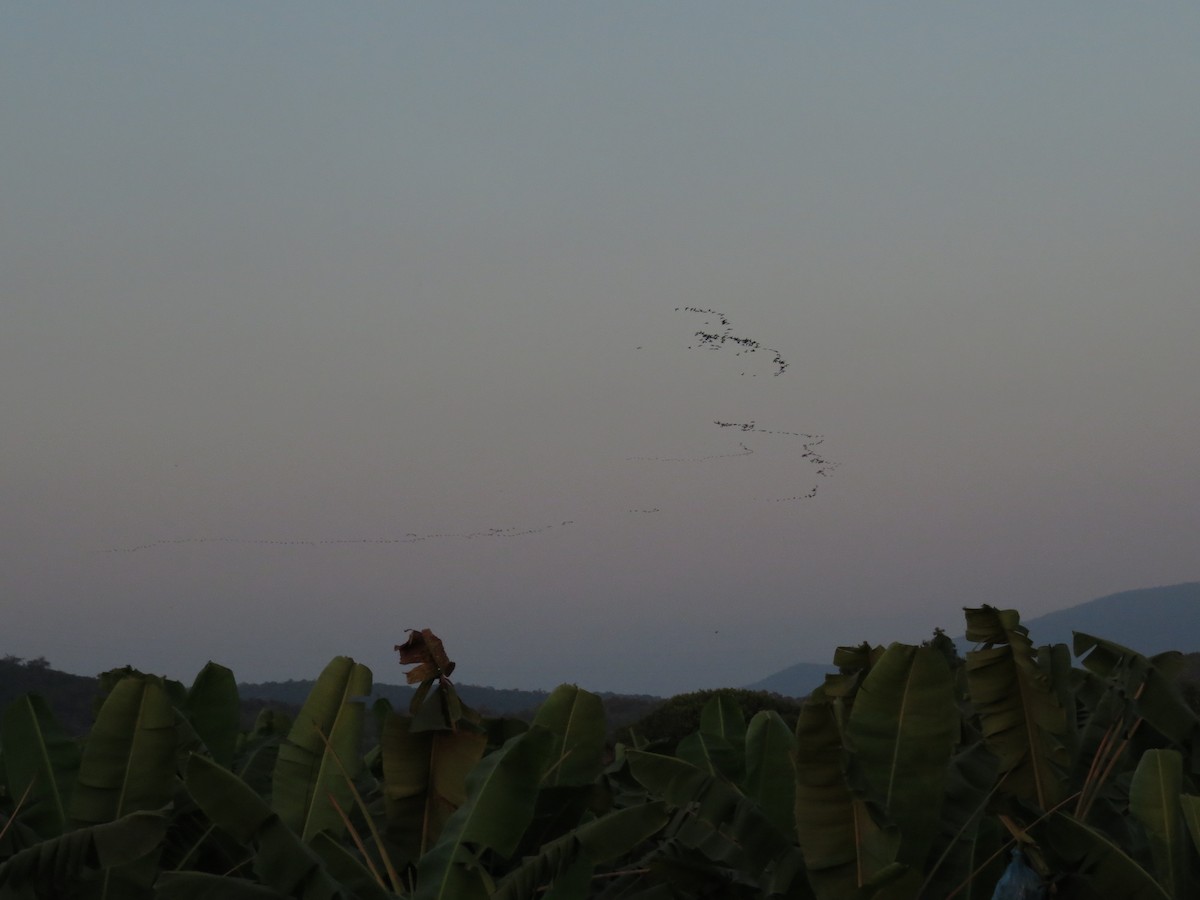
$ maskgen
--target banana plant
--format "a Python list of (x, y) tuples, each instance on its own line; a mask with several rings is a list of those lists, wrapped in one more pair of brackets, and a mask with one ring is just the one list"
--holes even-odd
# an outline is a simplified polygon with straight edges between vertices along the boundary
[(199, 672), (187, 693), (180, 710), (191, 725), (196, 734), (206, 747), (211, 758), (223, 766), (230, 767), (234, 761), (239, 735), (240, 703), (236, 681), (230, 669), (210, 661)]
[(794, 843), (797, 839), (794, 810), (796, 781), (794, 760), (795, 736), (777, 712), (764, 710), (755, 714), (750, 722), (745, 735), (745, 776), (742, 789), (746, 796), (756, 804), (770, 822), (786, 837)]
[(668, 882), (681, 879), (684, 883), (701, 875), (710, 888), (723, 883), (726, 896), (757, 894), (767, 896), (803, 898), (811, 896), (803, 875), (802, 856), (786, 832), (778, 828), (749, 796), (728, 780), (678, 758), (646, 751), (629, 750), (625, 753), (632, 776), (645, 787), (651, 800), (664, 800), (674, 816), (662, 833), (663, 842), (643, 859), (642, 864)]
[(542, 894), (557, 896), (562, 900), (573, 897), (584, 898), (591, 896), (596, 867), (629, 853), (642, 843), (649, 840), (668, 823), (667, 804), (661, 801), (648, 801), (637, 805), (615, 810), (582, 824), (556, 839), (543, 845), (536, 854), (525, 858), (498, 881), (490, 900), (522, 900)]
[(533, 817), (538, 788), (548, 767), (555, 742), (549, 731), (536, 727), (510, 741), (501, 749), (483, 758), (467, 777), (467, 799), (448, 819), (437, 843), (421, 857), (417, 867), (417, 885), (413, 900), (474, 900), (488, 897), (496, 885), (483, 858), (484, 853), (506, 858), (515, 852), (526, 828)]
[(836, 900), (871, 896), (876, 886), (898, 876), (903, 871), (895, 861), (900, 839), (895, 827), (882, 822), (863, 797), (853, 791), (847, 777), (850, 761), (845, 736), (846, 708), (853, 698), (851, 694), (830, 697), (825, 686), (816, 689), (805, 704), (797, 723), (795, 749), (795, 817), (798, 842), (804, 857), (808, 879), (818, 900)]
[(544, 728), (553, 735), (552, 752), (553, 758), (543, 777), (543, 787), (590, 785), (596, 780), (602, 768), (606, 733), (605, 715), (601, 697), (572, 685), (563, 685), (554, 690), (539, 708), (533, 720), (533, 726)]
[(849, 714), (845, 736), (851, 762), (851, 778), (861, 783), (864, 795), (899, 832), (896, 861), (911, 868), (922, 867), (937, 833), (948, 767), (960, 733), (951, 672), (943, 655), (933, 648), (894, 643), (879, 657), (859, 688)]
[(1067, 742), (1071, 720), (1047, 671), (1039, 664), (1038, 655), (1016, 611), (986, 607), (966, 610), (967, 640), (983, 646), (966, 654), (966, 668), (971, 704), (980, 721), (984, 740), (999, 760), (1006, 794), (1034, 803), (1040, 810), (1049, 810), (1066, 796), (1067, 774), (1071, 761)]
[(1148, 839), (1154, 874), (1166, 893), (1177, 900), (1197, 896), (1195, 849), (1188, 837), (1183, 805), (1183, 763), (1181, 754), (1173, 749), (1148, 750), (1139, 761), (1130, 784), (1129, 813), (1142, 827)]
[(327, 665), (294, 723), (265, 712), (249, 734), (237, 733), (237, 690), (230, 671), (209, 663), (190, 686), (127, 669), (105, 673), (95, 727), (82, 746), (65, 737), (39, 699), (21, 698), (3, 713), (0, 814), (0, 898), (51, 897), (270, 900), (274, 898), (447, 900), (711, 897), (879, 900), (987, 900), (1013, 847), (1057, 897), (1191, 898), (1200, 884), (1200, 723), (1174, 685), (1178, 654), (1145, 657), (1112, 642), (1077, 634), (1075, 668), (1065, 645), (1036, 647), (1014, 610), (967, 609), (968, 637), (980, 645), (960, 661), (944, 635), (924, 644), (837, 648), (838, 671), (806, 700), (794, 732), (773, 712), (746, 717), (730, 696), (718, 694), (700, 713), (699, 728), (669, 753), (607, 745), (600, 698), (569, 684), (553, 692), (529, 725), (483, 718), (462, 703), (450, 678), (454, 665), (432, 631), (414, 631), (400, 650), (419, 689), (406, 715), (377, 703), (370, 730), (380, 746), (362, 755), (371, 671), (344, 656)]
[(462, 729), (412, 732), (412, 718), (392, 712), (384, 722), (381, 744), (382, 769), (386, 835), (397, 866), (412, 865), (437, 842), (449, 818), (467, 800), (466, 777), (484, 755), (487, 739), (483, 733)]
[(167, 831), (168, 819), (163, 813), (149, 811), (134, 811), (114, 820), (74, 829), (21, 850), (0, 864), (0, 898), (105, 897), (126, 897), (149, 896), (144, 885), (135, 880), (108, 877), (114, 873), (126, 872), (155, 857)]
[(6, 788), (10, 797), (26, 797), (21, 817), (22, 822), (40, 836), (53, 838), (65, 832), (68, 822), (67, 810), (80, 764), (79, 744), (66, 735), (42, 697), (30, 694), (13, 701), (5, 711), (3, 718), (3, 764)]
[(75, 786), (68, 809), (70, 821), (78, 827), (111, 822), (131, 812), (160, 809), (172, 799), (176, 781), (176, 761), (181, 735), (181, 720), (162, 680), (152, 676), (130, 675), (116, 683), (104, 702), (84, 746)]
[(717, 694), (705, 704), (701, 712), (699, 729), (681, 740), (676, 749), (676, 756), (715, 776), (722, 777), (734, 783), (740, 782), (745, 774), (745, 747), (747, 727), (742, 710), (733, 699), (725, 695)]
[(699, 730), (681, 740), (675, 756), (621, 747), (619, 761), (650, 802), (665, 803), (671, 818), (630, 874), (612, 883), (611, 893), (637, 889), (638, 883), (692, 893), (717, 890), (724, 896), (810, 896), (795, 838), (791, 807), (794, 790), (791, 731), (776, 712), (759, 712), (747, 726), (742, 709), (727, 696), (717, 694), (701, 710)]
[(345, 820), (338, 810), (350, 807), (353, 801), (350, 785), (360, 766), (360, 748), (365, 712), (363, 699), (372, 689), (371, 670), (344, 655), (333, 659), (321, 673), (295, 720), (287, 739), (279, 748), (272, 784), (272, 805), (283, 823), (307, 841), (326, 830), (339, 837), (345, 830)]
[[(232, 840), (234, 848), (248, 850), (251, 855), (247, 873), (244, 860), (234, 858), (223, 862), (226, 872), (180, 871), (165, 874), (159, 880), (158, 896), (167, 900), (202, 895), (205, 889), (224, 890), (231, 896), (258, 886), (282, 897), (300, 897), (304, 900), (331, 900), (349, 894), (327, 870), (320, 856), (283, 820), (282, 816), (236, 775), (206, 756), (193, 752), (186, 765), (185, 782), (188, 793), (216, 827)], [(222, 888), (210, 877), (221, 873), (226, 883)], [(245, 878), (244, 874), (253, 874), (253, 880)]]

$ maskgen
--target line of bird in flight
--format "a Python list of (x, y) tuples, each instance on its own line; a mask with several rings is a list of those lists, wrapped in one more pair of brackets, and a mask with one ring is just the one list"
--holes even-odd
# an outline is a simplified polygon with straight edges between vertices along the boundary
[[(467, 540), (524, 537), (574, 525), (574, 520), (564, 520), (559, 523), (530, 527), (517, 526), (462, 532), (409, 532), (397, 537), (334, 539), (265, 539), (222, 537), (198, 537), (156, 540), (133, 546), (109, 548), (98, 553), (131, 553), (169, 546), (205, 544), (317, 547), (413, 544), (437, 540)], [(756, 340), (733, 334), (730, 317), (714, 309), (683, 305), (674, 311), (707, 316), (702, 327), (694, 332), (695, 343), (688, 346), (689, 350), (698, 348), (718, 350), (728, 346), (736, 348), (735, 357), (763, 352), (772, 355), (773, 376), (781, 376), (790, 366), (777, 350), (766, 347)], [(794, 438), (802, 441), (800, 459), (815, 467), (815, 475), (826, 478), (840, 465), (825, 458), (816, 448), (825, 441), (822, 435), (760, 428), (755, 421), (737, 422), (714, 420), (713, 424), (722, 429), (735, 429), (743, 433)], [(626, 461), (647, 462), (693, 463), (749, 456), (755, 452), (744, 443), (739, 442), (739, 451), (688, 457), (626, 457)], [(765, 502), (780, 503), (807, 500), (816, 496), (817, 487), (815, 483), (807, 492), (791, 496), (770, 498)], [(659, 507), (627, 509), (626, 514), (648, 515), (663, 512)], [(723, 330), (711, 330), (714, 319)]]

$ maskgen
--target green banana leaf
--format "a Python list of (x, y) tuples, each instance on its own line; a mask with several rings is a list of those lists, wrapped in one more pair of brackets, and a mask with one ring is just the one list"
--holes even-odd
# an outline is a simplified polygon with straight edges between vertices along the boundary
[(381, 749), (387, 831), (397, 850), (401, 861), (414, 863), (437, 841), (450, 817), (466, 800), (467, 776), (483, 755), (487, 741), (486, 735), (466, 730), (412, 732), (412, 718), (391, 712), (384, 722)]
[(701, 731), (697, 731), (683, 738), (676, 748), (676, 756), (712, 776), (725, 779), (735, 784), (740, 782), (744, 774), (744, 750), (736, 747), (723, 737)]
[(279, 748), (292, 728), (293, 722), (291, 716), (276, 710), (264, 709), (259, 712), (253, 729), (249, 732), (239, 734), (233, 769), (243, 781), (254, 789), (260, 796), (269, 797)]
[(971, 700), (980, 719), (985, 741), (1000, 761), (1005, 793), (1036, 803), (1043, 811), (1052, 808), (1068, 792), (1065, 772), (1071, 760), (1065, 742), (1068, 738), (1067, 716), (1046, 673), (1038, 664), (1037, 656), (1016, 611), (986, 607), (966, 610), (968, 641), (985, 644), (985, 648), (968, 652), (965, 663)]
[(326, 832), (319, 832), (310, 843), (312, 848), (322, 860), (329, 874), (352, 892), (356, 900), (390, 900), (396, 896), (379, 882), (376, 877), (347, 846), (337, 841)]
[(41, 897), (72, 895), (84, 879), (132, 864), (156, 851), (164, 839), (168, 825), (166, 817), (159, 812), (137, 811), (112, 821), (77, 829), (41, 842), (18, 852), (0, 865), (0, 895), (23, 896), (23, 891), (36, 891)]
[(1200, 797), (1193, 795), (1182, 795), (1180, 799), (1182, 812), (1189, 833), (1196, 851), (1200, 854)]
[(868, 796), (900, 830), (899, 862), (921, 867), (937, 833), (947, 767), (959, 733), (959, 717), (955, 701), (953, 676), (944, 656), (934, 648), (893, 643), (876, 662), (860, 686), (848, 719), (846, 735), (854, 771), (865, 781)]
[(1065, 643), (1039, 646), (1035, 652), (1035, 659), (1043, 677), (1054, 692), (1058, 703), (1065, 712), (1063, 733), (1058, 737), (1066, 751), (1066, 756), (1072, 766), (1077, 764), (1081, 752), (1082, 736), (1077, 710), (1079, 705), (1077, 676), (1081, 671), (1073, 668), (1071, 651)]
[(542, 846), (537, 855), (527, 858), (498, 883), (490, 900), (520, 900), (538, 896), (547, 884), (557, 887), (570, 878), (568, 874), (584, 870), (588, 881), (595, 866), (626, 854), (662, 829), (669, 819), (663, 802), (650, 802), (612, 812), (580, 826), (567, 834)]
[(601, 771), (606, 732), (604, 707), (600, 697), (572, 685), (564, 684), (555, 689), (539, 708), (533, 720), (534, 725), (544, 727), (555, 736), (554, 752), (555, 757), (544, 777), (544, 785), (557, 786), (592, 784)]
[(796, 842), (794, 806), (795, 798), (795, 770), (793, 762), (795, 739), (793, 733), (777, 712), (763, 709), (750, 720), (745, 739), (745, 771), (744, 792), (763, 812), (776, 828), (791, 841)]
[(232, 766), (239, 735), (240, 703), (236, 681), (230, 669), (209, 661), (198, 674), (187, 694), (182, 711), (199, 738), (215, 761), (228, 768)]
[(262, 885), (290, 897), (298, 896), (306, 900), (331, 900), (342, 893), (342, 887), (326, 870), (319, 856), (292, 831), (259, 795), (234, 774), (207, 757), (192, 753), (186, 765), (185, 783), (188, 793), (213, 823), (239, 843), (254, 849), (254, 871)]
[(932, 898), (949, 896), (954, 889), (959, 889), (955, 897), (964, 900), (989, 900), (1006, 860), (999, 852), (1002, 842), (1000, 822), (986, 814), (988, 799), (997, 779), (998, 761), (984, 743), (976, 742), (962, 749), (953, 757), (948, 768), (940, 819), (941, 832), (934, 846), (936, 857), (931, 859), (925, 870), (925, 885), (919, 896)]
[(722, 693), (717, 693), (707, 702), (701, 711), (699, 732), (721, 738), (733, 746), (740, 748), (745, 738), (747, 726), (742, 708), (732, 697)]
[(438, 842), (420, 859), (417, 869), (417, 886), (412, 900), (471, 900), (488, 897), (494, 886), (478, 855), (487, 850), (503, 858), (512, 855), (533, 815), (539, 785), (553, 753), (554, 736), (541, 727), (534, 727), (483, 758), (473, 769), (467, 779), (467, 800), (448, 820)]
[(825, 696), (823, 688), (818, 688), (804, 704), (797, 722), (794, 766), (796, 774), (795, 813), (798, 842), (804, 853), (808, 870), (815, 871), (842, 867), (854, 862), (857, 856), (853, 817), (851, 806), (852, 796), (845, 779), (846, 753), (836, 719), (834, 703)]
[(353, 804), (351, 785), (346, 779), (357, 774), (361, 763), (360, 746), (365, 715), (363, 697), (371, 692), (372, 678), (370, 669), (344, 656), (333, 659), (319, 676), (295, 721), (288, 738), (279, 748), (272, 784), (272, 805), (285, 825), (308, 841), (319, 831), (328, 830), (338, 837), (344, 833), (345, 825), (334, 806), (334, 800), (345, 810)]
[(701, 850), (708, 858), (755, 882), (771, 882), (780, 868), (791, 869), (797, 850), (788, 836), (773, 825), (758, 807), (731, 784), (681, 759), (644, 751), (626, 750), (631, 775), (656, 799), (661, 799), (682, 812), (682, 817), (671, 831), (686, 846)]
[(876, 822), (864, 800), (851, 792), (845, 776), (847, 756), (839, 723), (840, 699), (829, 699), (823, 687), (815, 690), (803, 707), (797, 723), (795, 751), (795, 817), (798, 842), (803, 853), (809, 882), (820, 900), (841, 900), (869, 896), (872, 886), (898, 873), (895, 854), (899, 847), (899, 832)]
[(1120, 898), (1124, 900), (1171, 900), (1170, 896), (1156, 880), (1107, 835), (1084, 824), (1069, 814), (1059, 811), (1035, 823), (1028, 830), (1053, 870), (1073, 872), (1075, 880), (1080, 882), (1072, 892), (1072, 897), (1091, 898)]
[(723, 777), (736, 784), (741, 784), (745, 774), (745, 747), (746, 725), (743, 712), (739, 704), (729, 696), (717, 693), (707, 701), (701, 711), (699, 730), (683, 738), (677, 746), (675, 755), (712, 775)]
[(160, 809), (171, 800), (176, 782), (176, 761), (179, 744), (178, 715), (161, 680), (151, 676), (127, 676), (115, 684), (103, 704), (83, 749), (76, 783), (69, 806), (69, 818), (77, 825), (85, 826), (114, 821), (134, 811)]
[(1187, 704), (1173, 678), (1165, 671), (1177, 667), (1179, 654), (1172, 652), (1148, 658), (1116, 643), (1078, 632), (1074, 632), (1074, 653), (1089, 671), (1120, 686), (1123, 694), (1131, 698), (1137, 714), (1164, 736), (1175, 742), (1184, 742), (1197, 733), (1197, 713)]
[(64, 733), (43, 698), (36, 694), (28, 694), (14, 701), (4, 710), (3, 725), (4, 768), (9, 797), (20, 798), (30, 790), (20, 819), (40, 836), (50, 837), (62, 834), (67, 825), (67, 807), (80, 762), (79, 744)]
[(840, 698), (849, 701), (853, 696), (875, 662), (884, 653), (884, 648), (880, 646), (872, 647), (867, 641), (855, 646), (840, 646), (835, 649), (833, 664), (839, 668), (839, 673), (826, 675), (823, 687), (826, 696), (830, 698)]
[(286, 895), (243, 878), (198, 871), (170, 871), (161, 873), (155, 883), (155, 900), (289, 900)]
[(1178, 750), (1147, 750), (1142, 756), (1134, 773), (1129, 795), (1129, 811), (1146, 831), (1158, 880), (1170, 896), (1182, 900), (1197, 896), (1196, 885), (1191, 875), (1191, 849), (1185, 835), (1187, 829), (1180, 800), (1183, 784), (1182, 758)]

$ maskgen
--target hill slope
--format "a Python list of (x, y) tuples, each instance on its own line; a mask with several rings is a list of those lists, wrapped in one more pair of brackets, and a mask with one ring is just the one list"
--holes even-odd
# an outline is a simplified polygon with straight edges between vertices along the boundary
[(1173, 649), (1185, 652), (1200, 651), (1200, 583), (1191, 583), (1124, 591), (1032, 619), (1025, 623), (1035, 644), (1072, 643), (1072, 631), (1079, 631), (1116, 642), (1148, 656)]
[(816, 687), (823, 683), (825, 675), (837, 672), (837, 668), (831, 664), (806, 663), (802, 662), (788, 667), (751, 684), (744, 686), (749, 690), (761, 690), (792, 697), (804, 697)]

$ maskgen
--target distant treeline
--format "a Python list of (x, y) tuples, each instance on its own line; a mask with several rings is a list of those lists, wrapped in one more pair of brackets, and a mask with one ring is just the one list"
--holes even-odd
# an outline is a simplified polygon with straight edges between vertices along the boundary
[[(36, 693), (43, 697), (68, 732), (79, 736), (90, 730), (100, 699), (100, 686), (97, 678), (75, 675), (55, 670), (45, 658), (26, 659), (12, 655), (0, 657), (0, 711), (25, 693)], [(292, 714), (299, 710), (313, 688), (314, 680), (307, 679), (238, 684), (244, 727), (248, 727), (262, 709), (269, 708)], [(547, 692), (459, 685), (458, 690), (464, 702), (486, 715), (530, 719), (548, 696)], [(634, 722), (663, 703), (663, 699), (647, 695), (626, 695), (601, 693), (609, 723), (616, 727)], [(408, 685), (377, 684), (373, 686), (371, 699), (386, 698), (396, 709), (407, 709), (414, 692)]]

